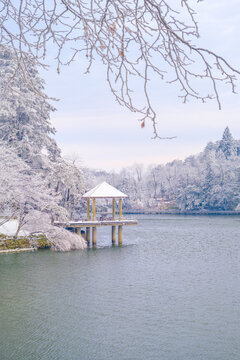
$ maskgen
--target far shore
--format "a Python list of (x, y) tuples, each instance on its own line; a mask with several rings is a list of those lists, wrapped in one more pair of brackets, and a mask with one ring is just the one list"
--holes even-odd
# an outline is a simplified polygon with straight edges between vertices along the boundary
[(126, 211), (125, 209), (124, 214), (133, 215), (229, 215), (240, 215), (240, 211), (186, 211), (168, 210), (165, 211), (161, 210), (157, 211), (149, 210), (144, 210)]

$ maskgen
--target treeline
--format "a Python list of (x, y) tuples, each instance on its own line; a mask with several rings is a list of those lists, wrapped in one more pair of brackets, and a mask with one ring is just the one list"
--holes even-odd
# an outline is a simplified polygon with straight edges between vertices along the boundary
[(125, 168), (120, 173), (110, 172), (85, 170), (86, 175), (92, 179), (92, 185), (99, 182), (104, 179), (130, 196), (124, 202), (125, 210), (132, 211), (148, 210), (153, 211), (165, 210), (186, 211), (231, 211), (236, 210), (240, 200), (240, 141), (233, 138), (227, 126), (220, 141), (214, 142), (209, 142), (202, 153), (192, 156), (190, 156), (183, 161), (179, 160), (175, 160), (165, 165), (157, 165), (151, 166), (146, 169), (140, 164)]

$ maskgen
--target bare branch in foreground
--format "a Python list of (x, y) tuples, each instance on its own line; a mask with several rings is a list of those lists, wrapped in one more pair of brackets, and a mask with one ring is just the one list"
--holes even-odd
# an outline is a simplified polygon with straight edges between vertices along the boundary
[[(46, 67), (45, 58), (50, 46), (55, 55), (57, 72), (60, 73), (62, 66), (69, 65), (80, 56), (84, 56), (88, 63), (86, 73), (90, 72), (92, 64), (97, 58), (101, 60), (106, 69), (106, 77), (111, 91), (116, 101), (130, 110), (141, 114), (141, 126), (145, 127), (145, 121), (151, 119), (153, 126), (154, 137), (159, 137), (156, 126), (156, 113), (151, 101), (150, 80), (154, 77), (164, 79), (169, 83), (177, 83), (180, 87), (180, 97), (185, 104), (191, 97), (204, 102), (210, 99), (215, 99), (221, 109), (218, 86), (221, 82), (231, 87), (231, 92), (236, 93), (236, 82), (240, 72), (222, 57), (209, 50), (193, 45), (192, 41), (199, 38), (199, 32), (194, 10), (190, 6), (188, 0), (182, 0), (178, 2), (170, 0), (135, 0), (129, 1), (91, 0), (87, 1), (79, 0), (47, 0), (2, 0), (0, 4), (0, 44), (12, 46), (17, 57), (19, 69), (25, 74), (25, 79), (31, 86), (31, 75), (27, 69), (26, 63), (31, 57), (39, 66)], [(137, 88), (141, 88), (145, 100), (138, 100), (134, 95)], [(199, 79), (203, 83), (205, 91), (200, 89)]]

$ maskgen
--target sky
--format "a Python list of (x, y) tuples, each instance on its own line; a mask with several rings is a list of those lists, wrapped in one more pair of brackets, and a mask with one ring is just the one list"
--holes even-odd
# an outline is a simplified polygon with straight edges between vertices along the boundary
[[(178, 97), (179, 93), (176, 88), (162, 81), (152, 80), (152, 97), (157, 111), (158, 131), (159, 135), (164, 137), (175, 136), (177, 138), (170, 140), (153, 139), (153, 132), (151, 123), (147, 122), (145, 128), (140, 128), (139, 116), (118, 105), (114, 99), (108, 87), (103, 67), (97, 61), (94, 65), (90, 74), (85, 74), (84, 61), (78, 61), (67, 67), (61, 69), (60, 75), (57, 74), (56, 67), (50, 60), (50, 67), (48, 71), (41, 71), (41, 75), (46, 81), (46, 93), (60, 100), (53, 105), (58, 109), (51, 115), (51, 121), (57, 132), (55, 139), (62, 150), (63, 156), (79, 156), (82, 165), (93, 168), (119, 171), (122, 167), (140, 163), (146, 165), (166, 163), (175, 159), (183, 159), (190, 155), (195, 154), (203, 150), (207, 142), (220, 139), (226, 126), (228, 126), (234, 137), (240, 139), (240, 94), (233, 95), (228, 87), (222, 87), (220, 90), (222, 110), (218, 110), (217, 102), (212, 101), (205, 104), (193, 101), (183, 105)], [(234, 66), (240, 70), (240, 5), (239, 0), (203, 0), (196, 5), (196, 1), (191, 1), (196, 9), (201, 38), (195, 43), (210, 49), (224, 57)], [(240, 83), (238, 89), (240, 92)]]

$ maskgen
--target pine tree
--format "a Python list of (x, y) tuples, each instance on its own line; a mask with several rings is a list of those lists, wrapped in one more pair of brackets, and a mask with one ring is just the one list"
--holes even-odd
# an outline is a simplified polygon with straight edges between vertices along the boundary
[(224, 154), (226, 159), (227, 159), (232, 156), (237, 154), (236, 143), (230, 132), (229, 128), (227, 126), (226, 129), (224, 131), (222, 138), (219, 143), (218, 151), (222, 151)]

